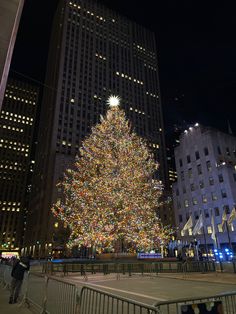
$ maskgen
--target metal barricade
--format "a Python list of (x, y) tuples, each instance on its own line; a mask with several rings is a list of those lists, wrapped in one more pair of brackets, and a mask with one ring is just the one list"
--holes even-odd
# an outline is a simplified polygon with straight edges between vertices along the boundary
[[(11, 276), (12, 266), (6, 265), (0, 265), (0, 281), (2, 285), (5, 289), (10, 289), (12, 278)], [(25, 293), (26, 289), (27, 282), (28, 278), (28, 274), (25, 274), (24, 278), (20, 292), (20, 296), (19, 294), (20, 299), (22, 299)]]
[(77, 287), (73, 284), (62, 281), (62, 280), (36, 274), (29, 274), (27, 285), (23, 302), (26, 303), (37, 312), (45, 314), (47, 313), (54, 314), (105, 314), (156, 314), (160, 313), (158, 309), (153, 306), (115, 295), (86, 286), (82, 287), (80, 294), (79, 293)]
[(43, 313), (58, 314), (77, 314), (77, 304), (78, 294), (77, 287), (73, 284), (62, 281), (61, 280), (38, 274), (33, 274), (29, 273), (27, 284), (23, 302), (34, 308), (33, 309), (37, 312)]
[(4, 264), (0, 264), (0, 283), (3, 285), (5, 285), (4, 276), (5, 270), (9, 268), (9, 266)]
[(43, 310), (44, 300), (46, 292), (45, 287), (46, 289), (45, 281), (45, 277), (41, 275), (29, 273), (24, 296), (24, 302), (34, 307), (35, 311), (41, 312)]
[(102, 273), (105, 275), (114, 273), (115, 274), (129, 274), (130, 276), (133, 274), (152, 275), (156, 275), (159, 273), (178, 273), (201, 272), (212, 272), (216, 271), (215, 263), (208, 261), (188, 261), (184, 262), (170, 261), (159, 262), (152, 261), (154, 262), (140, 262), (130, 263), (119, 262), (99, 263), (99, 262), (59, 263), (49, 262), (43, 265), (43, 272), (52, 275), (62, 274), (67, 275), (70, 273), (76, 273), (76, 272), (82, 276), (86, 276), (89, 274)]
[(82, 314), (105, 314), (103, 313), (110, 314), (158, 314), (160, 313), (159, 309), (153, 306), (145, 304), (123, 297), (115, 295), (89, 287), (84, 286), (81, 291), (80, 295), (80, 299), (79, 306), (80, 304), (80, 309), (79, 313)]
[(1, 265), (2, 270), (3, 274), (2, 281), (3, 285), (5, 288), (9, 288), (11, 283), (11, 277), (12, 279), (11, 275), (12, 267), (8, 265)]
[(46, 311), (51, 314), (73, 314), (77, 313), (77, 303), (78, 293), (77, 288), (74, 284), (68, 283), (63, 282), (59, 280), (50, 278), (46, 278), (46, 289), (47, 293), (46, 298), (47, 298), (45, 306)]
[(222, 303), (223, 309), (223, 313), (226, 314), (235, 314), (236, 312), (236, 291), (232, 291), (234, 292), (225, 293), (206, 297), (207, 296), (201, 297), (192, 298), (180, 299), (173, 300), (166, 302), (158, 302), (152, 305), (158, 309), (160, 314), (181, 314), (181, 306), (202, 303), (206, 303), (210, 302), (221, 301)]

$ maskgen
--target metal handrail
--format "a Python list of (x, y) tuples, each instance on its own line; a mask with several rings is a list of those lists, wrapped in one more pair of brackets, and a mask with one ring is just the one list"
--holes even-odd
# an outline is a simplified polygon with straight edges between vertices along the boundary
[[(31, 273), (28, 278), (27, 282), (27, 286), (22, 303), (26, 303), (28, 305), (32, 305), (38, 310), (42, 313), (52, 313), (49, 308), (53, 308), (53, 311), (61, 311), (59, 313), (77, 314), (77, 299), (78, 291), (76, 285), (71, 283), (68, 283), (62, 280), (49, 276), (45, 276), (41, 274)], [(31, 284), (31, 279), (35, 280), (35, 278), (40, 278), (43, 279), (42, 281), (37, 283), (37, 279), (36, 280), (36, 285)], [(32, 294), (31, 290), (34, 290), (34, 293)], [(40, 296), (38, 295), (40, 290)], [(53, 312), (58, 314), (59, 312)]]
[[(142, 313), (142, 310), (145, 310), (145, 313), (160, 314), (160, 311), (154, 306), (150, 305), (137, 301), (126, 298), (127, 297), (118, 296), (114, 294), (104, 291), (99, 290), (86, 285), (84, 286), (83, 286), (81, 290), (79, 299), (79, 303), (81, 314), (90, 313), (90, 308), (86, 309), (83, 313), (84, 308), (83, 307), (83, 299), (86, 299), (87, 303), (91, 303), (93, 297), (91, 294), (91, 292), (95, 294), (95, 300), (101, 299), (101, 296), (104, 296), (104, 300), (105, 300), (107, 296), (107, 301), (109, 304), (109, 298), (110, 298), (117, 301), (117, 302), (121, 302), (123, 309), (123, 303), (126, 303), (128, 306), (128, 312), (126, 313)], [(131, 307), (133, 306), (134, 311), (129, 311), (130, 306)], [(87, 298), (86, 294), (86, 289), (89, 293), (89, 295)], [(102, 313), (99, 308), (98, 313)], [(108, 312), (108, 306), (107, 308), (107, 313), (111, 313), (112, 312)], [(121, 312), (123, 313), (124, 308)], [(90, 298), (90, 300), (87, 299)]]
[[(179, 313), (179, 306), (183, 304), (190, 304), (197, 303), (197, 301), (206, 302), (212, 300), (222, 301), (222, 302), (227, 314), (236, 313), (236, 291), (232, 291), (215, 295), (176, 299), (168, 301), (158, 301), (151, 305), (146, 304), (138, 301), (132, 300), (126, 297), (116, 295), (109, 292), (99, 290), (90, 286), (89, 284), (85, 284), (79, 293), (78, 289), (75, 284), (63, 280), (58, 278), (37, 273), (30, 273), (25, 282), (26, 288), (24, 292), (24, 297), (23, 301), (27, 303), (35, 306), (43, 313), (49, 313), (51, 308), (54, 311), (60, 309), (60, 313), (76, 314), (94, 314), (93, 309), (96, 309), (96, 314), (121, 314), (134, 314), (141, 313), (145, 314), (174, 313)], [(0, 267), (1, 271), (1, 278), (6, 285), (9, 280), (9, 276), (11, 268), (4, 265), (4, 267)], [(119, 274), (123, 271), (128, 271), (128, 268), (122, 266), (117, 268), (117, 274)], [(156, 271), (156, 267), (149, 267), (148, 271)], [(131, 267), (129, 271), (138, 270)], [(141, 266), (140, 271), (144, 270)], [(114, 306), (116, 310), (112, 311)], [(107, 311), (103, 312), (104, 308)], [(51, 312), (54, 313), (59, 313), (59, 312)]]
[(171, 299), (173, 300), (167, 301), (159, 301), (154, 303), (153, 306), (155, 307), (160, 305), (164, 305), (178, 303), (183, 303), (190, 302), (194, 303), (194, 301), (197, 301), (207, 299), (211, 299), (223, 297), (232, 296), (236, 296), (236, 291), (229, 291), (231, 292), (227, 292), (214, 295), (206, 296), (202, 296), (191, 298)]
[(181, 308), (183, 306), (197, 304), (212, 302), (221, 302), (223, 307), (223, 310), (225, 314), (232, 314), (236, 313), (236, 291), (230, 291), (232, 292), (228, 292), (215, 295), (190, 298), (186, 298), (178, 299), (162, 302), (157, 302), (153, 304), (153, 306), (159, 309), (161, 314), (175, 314), (182, 313)]
[(156, 274), (164, 272), (172, 272), (180, 273), (195, 272), (206, 271), (211, 272), (215, 270), (214, 262), (198, 261), (188, 261), (187, 263), (179, 262), (153, 262), (149, 263), (145, 262), (127, 263), (122, 262), (94, 263), (57, 263), (51, 263), (45, 266), (43, 270), (46, 273), (51, 273), (51, 274), (59, 272), (68, 275), (69, 272), (80, 272), (82, 276), (85, 276), (85, 281), (87, 278), (87, 274), (89, 273), (93, 274), (97, 272), (98, 273), (110, 274), (108, 273), (123, 274), (128, 273), (129, 275), (141, 273), (142, 274)]

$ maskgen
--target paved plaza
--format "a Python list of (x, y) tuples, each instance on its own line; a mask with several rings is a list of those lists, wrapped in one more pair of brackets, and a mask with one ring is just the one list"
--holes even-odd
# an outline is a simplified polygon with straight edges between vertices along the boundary
[(2, 288), (0, 288), (0, 313), (3, 314), (32, 314), (32, 312), (25, 307), (20, 306), (20, 304), (19, 303), (15, 304), (8, 304), (9, 297), (10, 291)]
[(215, 273), (205, 274), (200, 274), (198, 273), (185, 276), (181, 274), (162, 274), (155, 277), (151, 277), (138, 275), (122, 277), (118, 281), (114, 274), (104, 276), (100, 274), (88, 276), (87, 281), (81, 276), (72, 276), (64, 277), (64, 280), (74, 283), (80, 288), (84, 285), (87, 285), (113, 294), (122, 296), (149, 304), (153, 304), (157, 301), (167, 301), (182, 298), (188, 298), (208, 296), (236, 290), (236, 274), (219, 274)]
[[(226, 292), (236, 291), (236, 274), (216, 273), (210, 273), (204, 274), (200, 273), (188, 274), (184, 276), (183, 274), (167, 274), (162, 274), (152, 277), (143, 275), (121, 276), (118, 280), (115, 274), (107, 274), (109, 275), (98, 274), (90, 275), (86, 278), (83, 276), (73, 274), (64, 277), (60, 276), (55, 276), (64, 281), (76, 284), (79, 289), (80, 290), (84, 285), (108, 292), (112, 294), (128, 298), (151, 305), (159, 301), (167, 301), (175, 299), (184, 298), (205, 297)], [(19, 304), (11, 305), (8, 304), (9, 292), (8, 290), (1, 289), (0, 294), (0, 313), (7, 314), (27, 314), (32, 313), (24, 307), (19, 307)], [(33, 280), (34, 284), (30, 290), (30, 292), (35, 298), (39, 298), (38, 302), (42, 299), (43, 291), (42, 289), (44, 280), (44, 277), (34, 277)], [(53, 295), (56, 291), (52, 285), (50, 291)]]

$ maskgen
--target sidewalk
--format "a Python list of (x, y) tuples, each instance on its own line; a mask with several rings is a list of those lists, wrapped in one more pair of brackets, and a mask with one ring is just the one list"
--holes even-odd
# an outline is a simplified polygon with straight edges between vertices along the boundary
[(9, 291), (4, 289), (1, 286), (0, 291), (0, 313), (5, 314), (32, 314), (32, 312), (25, 307), (19, 305), (21, 304), (18, 303), (14, 304), (10, 304), (8, 303), (9, 299)]
[(158, 274), (159, 277), (168, 278), (180, 279), (184, 280), (197, 281), (207, 282), (216, 283), (221, 283), (235, 285), (235, 291), (236, 289), (236, 274), (230, 273), (222, 273), (215, 272), (211, 273), (188, 273), (184, 274), (174, 273), (162, 273)]

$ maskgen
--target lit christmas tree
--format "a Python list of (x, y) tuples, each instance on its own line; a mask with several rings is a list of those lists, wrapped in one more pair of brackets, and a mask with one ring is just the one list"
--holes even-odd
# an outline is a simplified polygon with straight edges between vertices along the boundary
[(100, 252), (106, 249), (116, 249), (118, 243), (125, 243), (130, 251), (143, 250), (147, 251), (158, 247), (169, 239), (170, 230), (162, 225), (156, 214), (156, 210), (162, 187), (160, 183), (152, 178), (157, 166), (148, 150), (146, 142), (134, 133), (125, 117), (124, 111), (119, 108), (119, 98), (112, 96), (108, 100), (110, 107), (105, 118), (101, 117), (101, 123), (92, 128), (92, 134), (84, 140), (79, 157), (77, 157), (73, 169), (68, 169), (65, 174), (64, 179), (58, 186), (62, 195), (52, 209), (54, 214), (64, 222), (65, 226), (69, 226), (71, 233), (68, 247), (77, 246), (95, 247)]

